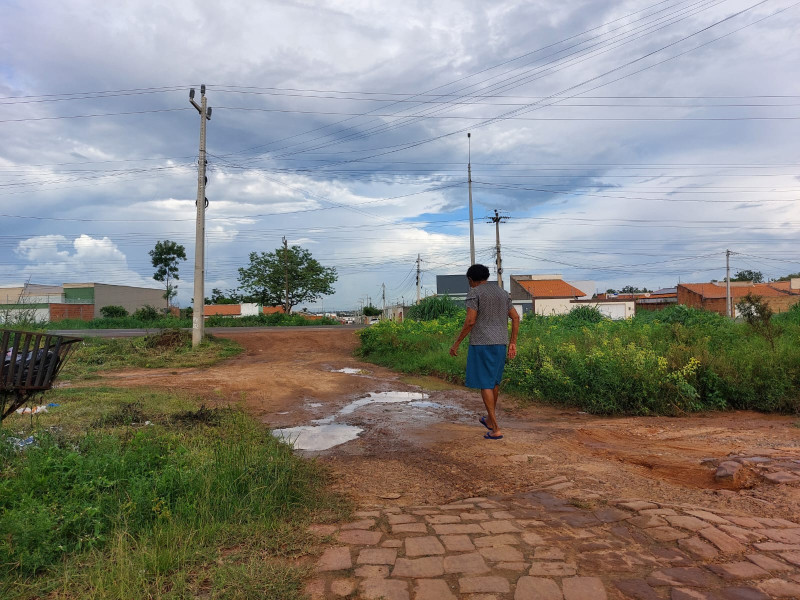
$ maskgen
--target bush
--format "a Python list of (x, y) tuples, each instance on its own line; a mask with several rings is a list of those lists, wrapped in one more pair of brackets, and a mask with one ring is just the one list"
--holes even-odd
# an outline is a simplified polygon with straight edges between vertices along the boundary
[(124, 307), (116, 305), (108, 305), (100, 308), (100, 312), (104, 318), (120, 318), (127, 317), (129, 314), (127, 310)]
[(410, 306), (407, 311), (406, 318), (421, 321), (427, 321), (444, 317), (452, 317), (464, 311), (450, 296), (444, 295), (437, 295), (428, 297), (422, 300), (416, 305)]
[(163, 316), (163, 313), (159, 312), (156, 308), (150, 305), (146, 305), (136, 310), (133, 314), (133, 318), (143, 321), (155, 321), (159, 319)]

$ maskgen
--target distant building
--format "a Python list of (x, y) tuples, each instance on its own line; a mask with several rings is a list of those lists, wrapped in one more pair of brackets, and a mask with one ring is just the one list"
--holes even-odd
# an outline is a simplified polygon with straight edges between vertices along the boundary
[[(775, 313), (785, 312), (800, 301), (800, 278), (795, 278), (790, 281), (762, 283), (742, 282), (730, 282), (731, 303), (734, 316), (739, 316), (734, 305), (748, 294), (762, 297)], [(712, 311), (724, 315), (726, 314), (726, 282), (678, 284), (677, 289), (677, 303)]]
[(588, 296), (584, 291), (564, 281), (560, 275), (550, 274), (541, 275), (510, 275), (510, 291), (512, 302), (521, 317), (530, 312), (545, 316), (568, 313), (573, 307), (571, 302)]

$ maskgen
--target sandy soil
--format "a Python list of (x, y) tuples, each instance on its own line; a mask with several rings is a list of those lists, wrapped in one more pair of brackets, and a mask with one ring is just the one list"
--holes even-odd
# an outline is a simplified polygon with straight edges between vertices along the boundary
[[(603, 418), (543, 405), (525, 406), (502, 393), (500, 419), (506, 437), (500, 441), (483, 440), (484, 428), (477, 422), (483, 408), (478, 393), (431, 378), (411, 378), (358, 360), (352, 356), (358, 340), (353, 330), (270, 330), (254, 333), (231, 332), (224, 334), (247, 349), (241, 356), (208, 369), (126, 371), (108, 374), (103, 380), (125, 387), (158, 387), (189, 393), (211, 405), (240, 405), (272, 428), (299, 426), (334, 414), (347, 404), (372, 392), (424, 391), (435, 405), (416, 408), (407, 403), (367, 405), (335, 420), (365, 429), (357, 439), (321, 452), (308, 453), (329, 464), (337, 476), (336, 485), (363, 505), (395, 503), (401, 505), (441, 503), (464, 497), (528, 491), (548, 483), (553, 491), (583, 506), (623, 497), (696, 504), (756, 515), (795, 518), (800, 512), (800, 483), (773, 485), (761, 476), (768, 471), (800, 469), (800, 418), (743, 412), (715, 413), (679, 418)], [(715, 467), (707, 459), (721, 460), (730, 455), (772, 457), (770, 466), (747, 465), (734, 483), (715, 483)], [(344, 367), (359, 369), (357, 375), (333, 372)]]

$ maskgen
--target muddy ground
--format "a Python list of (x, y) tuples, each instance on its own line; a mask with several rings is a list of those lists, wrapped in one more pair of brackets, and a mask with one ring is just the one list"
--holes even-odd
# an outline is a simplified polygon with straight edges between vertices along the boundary
[[(553, 492), (572, 499), (578, 507), (620, 498), (638, 498), (666, 502), (685, 502), (756, 515), (796, 518), (800, 511), (800, 483), (772, 484), (763, 475), (777, 471), (800, 473), (800, 418), (743, 412), (711, 413), (679, 418), (606, 418), (584, 414), (576, 409), (524, 404), (502, 393), (499, 418), (506, 437), (500, 441), (484, 440), (485, 429), (477, 422), (483, 408), (478, 393), (434, 379), (409, 377), (358, 360), (353, 354), (358, 342), (354, 331), (333, 329), (281, 330), (277, 328), (254, 333), (233, 331), (223, 334), (245, 347), (243, 355), (208, 369), (126, 371), (108, 374), (104, 379), (114, 385), (155, 387), (188, 393), (213, 406), (240, 405), (272, 429), (308, 425), (319, 418), (364, 429), (356, 439), (319, 452), (303, 452), (328, 464), (336, 475), (336, 486), (354, 497), (360, 505), (390, 504), (405, 505), (444, 503), (464, 497), (514, 493), (539, 488), (546, 481)], [(374, 392), (423, 392), (429, 396), (423, 403), (368, 404), (337, 416), (343, 407)], [(746, 464), (734, 482), (716, 482), (714, 462), (730, 456), (771, 458), (771, 462)], [(343, 368), (356, 369), (357, 373), (334, 372)]]

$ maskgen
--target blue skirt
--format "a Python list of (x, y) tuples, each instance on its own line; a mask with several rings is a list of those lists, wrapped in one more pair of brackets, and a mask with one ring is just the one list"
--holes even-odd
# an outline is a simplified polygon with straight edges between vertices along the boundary
[(491, 389), (500, 384), (504, 370), (507, 350), (506, 345), (470, 345), (467, 358), (465, 385), (470, 388)]

